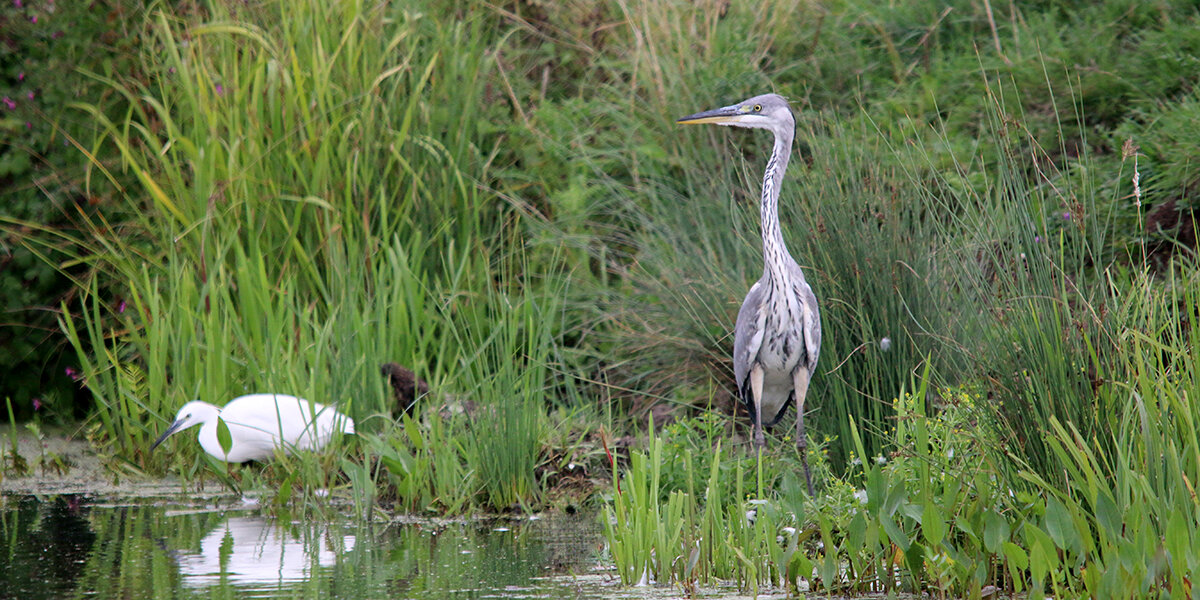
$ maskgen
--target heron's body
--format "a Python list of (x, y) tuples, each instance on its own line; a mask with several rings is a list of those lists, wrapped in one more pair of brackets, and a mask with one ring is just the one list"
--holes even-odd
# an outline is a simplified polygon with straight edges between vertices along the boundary
[[(740, 398), (747, 408), (754, 423), (753, 431), (754, 443), (761, 448), (765, 444), (762, 428), (779, 422), (790, 400), (797, 404), (796, 442), (803, 460), (807, 445), (804, 430), (804, 404), (810, 378), (816, 367), (821, 339), (820, 317), (816, 299), (800, 267), (789, 253), (783, 238), (778, 217), (779, 190), (789, 161), (794, 132), (794, 118), (786, 101), (774, 93), (751, 98), (737, 104), (684, 117), (680, 123), (703, 123), (767, 129), (774, 133), (774, 146), (764, 174), (761, 198), (761, 226), (764, 266), (763, 276), (752, 286), (739, 311), (735, 327), (734, 350), (734, 372)], [(805, 472), (810, 494), (813, 490), (806, 461)]]
[[(189, 402), (180, 409), (174, 422), (155, 443), (152, 449), (173, 434), (199, 424), (198, 440), (205, 452), (222, 461), (233, 463), (264, 460), (272, 457), (278, 448), (289, 454), (297, 451), (322, 449), (332, 438), (335, 431), (345, 434), (354, 434), (354, 420), (330, 407), (293, 396), (281, 394), (253, 394), (235, 398), (221, 408), (203, 401)], [(230, 436), (230, 445), (228, 453), (222, 448), (218, 432), (218, 419), (227, 425)]]

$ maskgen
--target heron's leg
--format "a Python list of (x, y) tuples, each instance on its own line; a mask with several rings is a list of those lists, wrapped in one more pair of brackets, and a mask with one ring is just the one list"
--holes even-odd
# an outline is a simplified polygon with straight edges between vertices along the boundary
[(805, 476), (809, 495), (814, 496), (814, 489), (812, 484), (810, 471), (806, 456), (807, 450), (807, 441), (804, 424), (805, 413), (804, 408), (807, 390), (809, 384), (810, 376), (808, 368), (800, 365), (793, 373), (794, 395), (797, 405), (796, 444), (802, 461), (804, 465)]
[(762, 366), (756, 363), (752, 368), (749, 375), (751, 386), (752, 400), (754, 408), (753, 443), (759, 448), (765, 447), (765, 440), (762, 423), (762, 399), (764, 372)]

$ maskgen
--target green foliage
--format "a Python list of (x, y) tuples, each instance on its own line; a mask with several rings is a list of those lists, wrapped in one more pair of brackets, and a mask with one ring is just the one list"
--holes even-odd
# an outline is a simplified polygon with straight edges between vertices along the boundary
[[(119, 239), (98, 238), (87, 260), (120, 284), (134, 309), (120, 313), (99, 298), (104, 288), (85, 287), (84, 312), (64, 323), (84, 359), (88, 344), (105, 350), (82, 366), (85, 377), (98, 400), (106, 436), (122, 457), (140, 457), (145, 437), (182, 402), (197, 396), (219, 402), (250, 390), (283, 389), (340, 405), (357, 418), (390, 410), (377, 365), (397, 359), (435, 382), (457, 362), (458, 346), (451, 330), (438, 325), (466, 300), (452, 294), (468, 281), (490, 282), (489, 245), (499, 226), (499, 210), (482, 202), (466, 180), (479, 177), (474, 151), (487, 145), (481, 128), (447, 126), (478, 100), (481, 60), (447, 62), (435, 48), (471, 37), (470, 23), (442, 26), (420, 16), (314, 5), (288, 6), (286, 19), (273, 12), (284, 6), (262, 6), (235, 23), (217, 13), (208, 24), (187, 24), (159, 12), (147, 24), (146, 68), (154, 83), (109, 81), (130, 102), (125, 123), (109, 121), (93, 105), (76, 106), (102, 123), (103, 143), (115, 147), (139, 185), (127, 198), (130, 216)], [(377, 36), (407, 49), (398, 63), (386, 45), (359, 47), (352, 41)], [(144, 368), (146, 389), (133, 389), (122, 376), (128, 363)], [(290, 47), (302, 48), (304, 63), (325, 65), (315, 72), (283, 57)], [(385, 110), (386, 102), (402, 98), (402, 111)]]
[[(92, 123), (70, 110), (67, 105), (79, 98), (103, 98), (107, 87), (82, 73), (83, 69), (108, 74), (129, 72), (135, 62), (136, 34), (125, 26), (139, 21), (141, 0), (104, 0), (92, 3), (7, 2), (0, 6), (0, 187), (0, 311), (0, 370), (7, 374), (0, 380), (0, 395), (13, 397), (16, 419), (71, 420), (81, 417), (88, 404), (85, 393), (77, 395), (78, 385), (67, 371), (78, 364), (56, 328), (59, 302), (76, 296), (75, 280), (87, 270), (64, 257), (78, 253), (78, 246), (62, 236), (78, 236), (82, 216), (114, 212), (110, 187), (86, 180), (81, 150), (92, 134)], [(95, 159), (107, 162), (112, 156), (100, 153)]]
[[(1196, 9), (1184, 2), (831, 3), (534, 3), (503, 7), (424, 0), (415, 4), (317, 3), (215, 4), (199, 14), (160, 8), (130, 30), (140, 42), (135, 68), (90, 71), (109, 96), (69, 105), (100, 133), (81, 142), (95, 186), (122, 189), (109, 213), (79, 212), (78, 233), (35, 222), (13, 263), (35, 272), (34, 255), (80, 277), (60, 321), (97, 403), (94, 428), (109, 453), (140, 468), (236, 481), (181, 435), (172, 458), (144, 453), (177, 406), (197, 396), (219, 402), (248, 391), (281, 390), (336, 404), (362, 424), (358, 450), (297, 458), (243, 475), (242, 486), (271, 485), (283, 507), (318, 483), (369, 508), (376, 499), (408, 511), (528, 508), (547, 500), (544, 474), (594, 450), (574, 416), (638, 432), (647, 399), (671, 398), (678, 419), (614, 477), (609, 543), (623, 579), (696, 583), (731, 577), (747, 588), (800, 582), (830, 592), (906, 589), (970, 597), (988, 585), (1037, 596), (1182, 594), (1186, 576), (1163, 568), (1160, 554), (1192, 567), (1184, 525), (1195, 523), (1191, 411), (1195, 265), (1185, 260), (1194, 170)], [(823, 499), (804, 499), (786, 433), (761, 458), (732, 447), (720, 417), (691, 418), (730, 397), (730, 329), (743, 294), (761, 272), (756, 189), (770, 143), (763, 133), (674, 126), (674, 117), (769, 89), (790, 95), (799, 117), (797, 150), (780, 203), (785, 236), (823, 303), (824, 345), (810, 395), (810, 429), (829, 452), (817, 465)], [(378, 364), (404, 363), (432, 385), (417, 418), (397, 418)], [(1181, 226), (1154, 229), (1148, 214), (1173, 199)], [(476, 405), (474, 417), (442, 417), (438, 408)]]

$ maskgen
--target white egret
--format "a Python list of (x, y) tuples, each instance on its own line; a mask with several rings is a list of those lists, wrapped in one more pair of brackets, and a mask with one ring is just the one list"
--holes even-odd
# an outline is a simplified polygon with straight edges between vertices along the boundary
[[(210, 455), (225, 462), (238, 463), (254, 460), (261, 461), (273, 456), (277, 448), (289, 454), (299, 450), (319, 450), (329, 442), (336, 430), (346, 435), (355, 433), (353, 420), (330, 407), (293, 396), (281, 394), (252, 394), (233, 399), (222, 408), (203, 401), (188, 402), (178, 412), (175, 420), (152, 446), (151, 451), (172, 435), (196, 425), (202, 425), (198, 437), (201, 446)], [(228, 453), (222, 446), (218, 433), (219, 421), (223, 421), (230, 432)]]

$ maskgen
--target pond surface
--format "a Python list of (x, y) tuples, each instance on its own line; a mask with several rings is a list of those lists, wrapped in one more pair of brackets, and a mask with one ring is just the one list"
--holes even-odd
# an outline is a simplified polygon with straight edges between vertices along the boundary
[(570, 598), (587, 599), (680, 597), (679, 588), (624, 588), (599, 564), (602, 542), (594, 515), (444, 524), (426, 522), (403, 524), (342, 520), (329, 522), (295, 521), (267, 517), (236, 502), (211, 500), (194, 506), (162, 502), (128, 504), (96, 502), (81, 496), (35, 497), (0, 495), (0, 599), (100, 598), (391, 598)]

